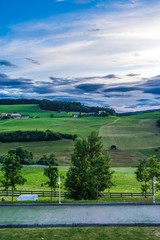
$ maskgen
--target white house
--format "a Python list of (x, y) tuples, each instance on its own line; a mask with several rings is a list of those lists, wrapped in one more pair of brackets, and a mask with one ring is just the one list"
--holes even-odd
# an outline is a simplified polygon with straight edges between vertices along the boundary
[(13, 113), (9, 115), (13, 118), (21, 118), (21, 114), (20, 114), (16, 112)]

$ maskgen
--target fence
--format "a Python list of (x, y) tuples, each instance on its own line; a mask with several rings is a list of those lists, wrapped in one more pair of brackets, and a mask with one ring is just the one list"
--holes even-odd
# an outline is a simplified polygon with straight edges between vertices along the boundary
[[(59, 197), (59, 192), (57, 191), (31, 191), (17, 190), (13, 190), (13, 196), (26, 195), (36, 194), (40, 197), (51, 197), (52, 194), (52, 197)], [(114, 193), (108, 192), (110, 193), (104, 192), (102, 193), (101, 194), (101, 198), (119, 198), (136, 197), (145, 197), (152, 196), (152, 193), (145, 193), (147, 194), (141, 193)], [(12, 196), (12, 190), (0, 190), (0, 196)], [(67, 198), (69, 192), (61, 192), (61, 197)]]

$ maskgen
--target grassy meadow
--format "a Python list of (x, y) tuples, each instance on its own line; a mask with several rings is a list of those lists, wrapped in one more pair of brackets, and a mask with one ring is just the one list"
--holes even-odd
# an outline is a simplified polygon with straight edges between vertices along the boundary
[[(78, 136), (86, 138), (92, 131), (98, 131), (103, 140), (104, 148), (108, 150), (112, 160), (112, 166), (119, 167), (123, 167), (136, 166), (139, 159), (144, 158), (150, 155), (155, 155), (160, 158), (160, 129), (156, 125), (156, 120), (160, 118), (160, 112), (143, 113), (129, 116), (117, 117), (109, 116), (111, 117), (89, 117), (75, 118), (71, 117), (71, 113), (62, 114), (57, 112), (43, 111), (39, 109), (38, 105), (35, 104), (31, 105), (0, 105), (0, 112), (5, 112), (10, 113), (15, 111), (24, 114), (29, 114), (32, 116), (37, 116), (41, 118), (21, 119), (12, 119), (0, 121), (0, 132), (22, 130), (40, 130), (44, 131), (48, 129), (54, 132), (77, 134)], [(21, 146), (28, 150), (33, 152), (35, 159), (39, 159), (44, 154), (48, 155), (54, 153), (58, 160), (60, 165), (70, 165), (70, 156), (73, 150), (73, 141), (69, 140), (62, 140), (58, 141), (42, 142), (0, 143), (0, 155), (6, 154), (10, 149), (14, 149), (19, 146)], [(116, 145), (118, 150), (109, 150), (111, 145)], [(51, 112), (55, 118), (50, 118)], [(60, 116), (64, 115), (64, 117)]]
[[(23, 167), (22, 172), (23, 177), (26, 178), (27, 182), (22, 186), (21, 185), (17, 186), (18, 191), (19, 190), (30, 190), (45, 191), (50, 190), (50, 188), (44, 184), (47, 180), (47, 176), (43, 175), (44, 167), (31, 167), (27, 166), (29, 167)], [(115, 171), (113, 175), (113, 183), (116, 185), (111, 188), (111, 192), (140, 192), (140, 183), (136, 181), (136, 176), (134, 172), (123, 172)], [(61, 178), (62, 183), (61, 186), (63, 191), (65, 190), (64, 188), (64, 184), (66, 176), (68, 169), (59, 169), (59, 174)], [(2, 173), (0, 171), (0, 178), (2, 177)], [(133, 171), (136, 168), (132, 168)], [(43, 186), (41, 186), (41, 185), (43, 182)], [(58, 189), (58, 185), (57, 183), (57, 187)]]
[(76, 240), (74, 239), (81, 240), (93, 240), (91, 239), (98, 240), (102, 240), (106, 239), (113, 240), (117, 239), (122, 240), (144, 240), (142, 239), (149, 240), (156, 240), (160, 238), (160, 227), (146, 227), (142, 226), (144, 227), (73, 227), (64, 227), (58, 228), (60, 227), (50, 228), (20, 228), (0, 229), (0, 234), (1, 240), (13, 240), (11, 239), (17, 240), (21, 239), (22, 240), (26, 240), (30, 239), (35, 240), (53, 240), (51, 239), (58, 240), (67, 240), (65, 239), (72, 240)]

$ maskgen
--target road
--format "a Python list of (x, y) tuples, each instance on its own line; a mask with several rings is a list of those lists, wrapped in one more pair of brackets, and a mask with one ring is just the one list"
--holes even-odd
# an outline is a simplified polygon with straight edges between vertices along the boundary
[(1, 217), (0, 218), (0, 228), (2, 224), (36, 224), (36, 226), (39, 224), (51, 224), (55, 225), (60, 224), (83, 224), (97, 224), (101, 225), (118, 224), (136, 224), (159, 223), (160, 226), (160, 205), (87, 205), (73, 205), (71, 206), (59, 205), (56, 206), (0, 206)]

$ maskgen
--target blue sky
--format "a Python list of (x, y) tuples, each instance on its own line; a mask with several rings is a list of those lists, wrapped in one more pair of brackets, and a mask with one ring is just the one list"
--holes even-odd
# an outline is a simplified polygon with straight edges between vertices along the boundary
[(160, 98), (160, 72), (159, 68), (160, 62), (160, 4), (158, 0), (117, 0), (113, 1), (107, 0), (29, 0), (6, 0), (1, 2), (0, 27), (0, 98), (36, 98), (41, 99), (46, 98), (54, 100), (77, 101), (89, 105), (104, 106), (113, 108), (119, 112), (136, 111), (159, 108)]

